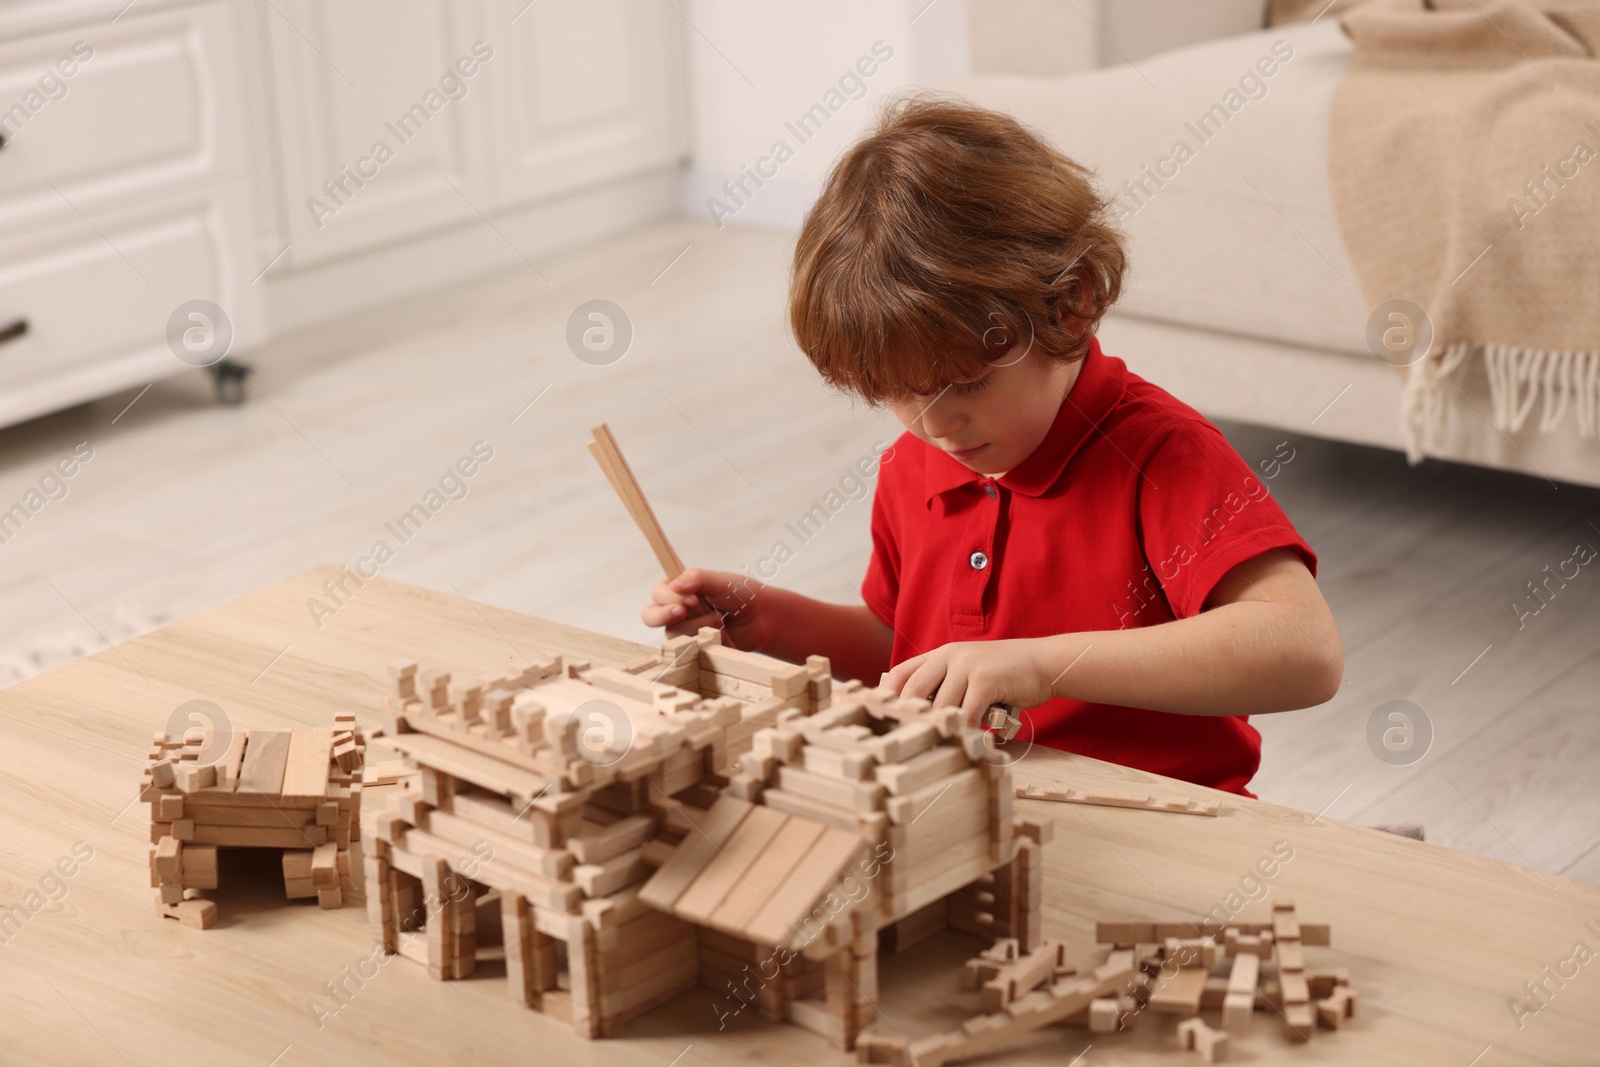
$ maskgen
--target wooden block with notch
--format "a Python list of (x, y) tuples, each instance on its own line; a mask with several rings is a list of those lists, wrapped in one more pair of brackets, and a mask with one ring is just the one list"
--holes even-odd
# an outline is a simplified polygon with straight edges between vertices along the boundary
[(1336, 1030), (1340, 1028), (1344, 1020), (1355, 1016), (1357, 999), (1355, 991), (1346, 986), (1338, 986), (1326, 997), (1317, 1001), (1315, 1005), (1318, 1023), (1324, 1028)]
[(1349, 985), (1349, 971), (1344, 968), (1335, 968), (1328, 971), (1318, 972), (1311, 972), (1306, 975), (1309, 991), (1312, 998), (1318, 1000), (1328, 998), (1336, 988)]
[(981, 991), (984, 1010), (991, 1013), (1001, 1011), (1032, 990), (1053, 980), (1058, 974), (1067, 970), (1064, 942), (1045, 941), (1039, 948), (1013, 961), (1000, 966), (994, 975), (983, 983)]
[(172, 903), (165, 903), (158, 899), (156, 903), (157, 913), (162, 916), (176, 919), (183, 925), (202, 930), (214, 925), (218, 916), (218, 907), (214, 901), (202, 899), (187, 899)]
[(1179, 1022), (1178, 1032), (1181, 1048), (1198, 1051), (1207, 1063), (1215, 1063), (1226, 1059), (1228, 1046), (1228, 1032), (1221, 1030), (1213, 1029), (1197, 1016)]

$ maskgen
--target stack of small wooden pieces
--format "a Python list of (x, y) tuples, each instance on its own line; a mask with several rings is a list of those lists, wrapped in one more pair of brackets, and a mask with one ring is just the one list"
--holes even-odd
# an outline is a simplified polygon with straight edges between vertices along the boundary
[[(1178, 1034), (1182, 1047), (1197, 1050), (1209, 1063), (1226, 1059), (1229, 1036), (1246, 1030), (1257, 1007), (1272, 1006), (1285, 1021), (1285, 1037), (1292, 1042), (1307, 1041), (1316, 1022), (1333, 1030), (1354, 1013), (1356, 998), (1345, 969), (1307, 973), (1302, 946), (1326, 946), (1331, 942), (1327, 925), (1299, 923), (1292, 901), (1280, 898), (1274, 905), (1271, 922), (1190, 923), (1104, 922), (1097, 925), (1097, 940), (1134, 953), (1148, 976), (1148, 991), (1140, 994), (1143, 1011), (1182, 1016)], [(1113, 1014), (1118, 1006), (1109, 1001), (1090, 1008), (1089, 1028), (1109, 1031), (1126, 1028), (1133, 1021), (1125, 1013)], [(1197, 1017), (1200, 1010), (1220, 1008), (1222, 1028), (1212, 1028)], [(1111, 1017), (1119, 1021), (1117, 1026), (1105, 1025)]]
[(218, 887), (218, 849), (247, 847), (280, 849), (287, 897), (316, 897), (321, 908), (342, 907), (344, 891), (353, 889), (348, 848), (359, 835), (360, 772), (366, 744), (353, 715), (337, 714), (333, 731), (193, 731), (183, 739), (155, 733), (141, 784), (140, 799), (151, 805), (150, 879), (157, 892), (157, 913), (202, 930), (217, 921), (217, 905), (200, 894)]
[(1090, 789), (1072, 787), (1062, 788), (1036, 785), (1017, 786), (1016, 795), (1021, 798), (1100, 806), (1118, 807), (1216, 817), (1220, 810), (1220, 802), (1216, 800), (1204, 800), (1106, 788)]

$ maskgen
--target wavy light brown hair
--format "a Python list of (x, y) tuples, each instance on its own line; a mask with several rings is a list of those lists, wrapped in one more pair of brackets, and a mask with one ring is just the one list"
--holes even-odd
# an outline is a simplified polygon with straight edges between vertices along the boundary
[[(841, 156), (803, 225), (796, 247), (789, 299), (791, 324), (799, 345), (827, 382), (874, 404), (935, 392), (949, 383), (975, 377), (1016, 344), (1033, 339), (1034, 351), (1066, 363), (1083, 358), (1102, 315), (1118, 298), (1127, 258), (1122, 237), (1108, 221), (1107, 201), (1093, 189), (1089, 172), (1008, 115), (925, 94), (895, 100), (881, 112), (876, 129)], [(1087, 326), (1076, 335), (1062, 327), (1056, 310), (1062, 305)]]

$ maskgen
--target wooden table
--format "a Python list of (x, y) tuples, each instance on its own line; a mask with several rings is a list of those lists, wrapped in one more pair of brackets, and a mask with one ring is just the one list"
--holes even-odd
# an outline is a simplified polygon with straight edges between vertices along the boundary
[[(0, 692), (0, 850), (0, 1004), (0, 1059), (7, 1064), (420, 1064), (612, 1063), (650, 1065), (752, 1062), (786, 1064), (851, 1062), (814, 1036), (743, 1013), (718, 1030), (713, 993), (702, 988), (631, 1024), (622, 1038), (592, 1043), (510, 1001), (492, 963), (467, 982), (437, 983), (409, 960), (374, 961), (363, 907), (327, 911), (283, 901), (270, 864), (260, 886), (224, 885), (219, 926), (202, 933), (156, 917), (147, 878), (147, 806), (132, 801), (148, 740), (186, 700), (214, 700), (239, 728), (326, 727), (335, 711), (352, 710), (375, 726), (385, 662), (398, 654), (485, 674), (547, 646), (602, 660), (638, 657), (641, 646), (377, 578), (318, 629), (306, 604), (337, 571), (323, 567)], [(1260, 1013), (1230, 1059), (1264, 1064), (1600, 1064), (1600, 958), (1579, 968), (1519, 1030), (1507, 1001), (1571, 955), (1578, 941), (1600, 952), (1600, 888), (1262, 803), (1226, 797), (1220, 819), (1020, 801), (1018, 809), (1053, 817), (1057, 833), (1046, 851), (1046, 936), (1064, 938), (1075, 961), (1091, 961), (1095, 919), (1188, 919), (1255, 893), (1244, 919), (1265, 915), (1267, 894), (1292, 894), (1303, 921), (1331, 923), (1334, 947), (1308, 950), (1308, 967), (1347, 966), (1361, 995), (1361, 1015), (1339, 1033), (1320, 1033), (1312, 1046), (1285, 1044), (1277, 1020)], [(957, 1024), (977, 1006), (956, 982), (960, 962), (981, 945), (953, 932), (883, 963), (883, 1010), (889, 1025), (915, 1037)], [(1067, 1064), (1093, 1041), (1082, 1063), (1199, 1063), (1177, 1049), (1172, 1020), (1142, 1016), (1131, 1034), (1097, 1035), (1059, 1025), (983, 1062)], [(1018, 766), (1019, 781), (1097, 783), (1203, 797), (1211, 791), (1078, 757), (1034, 749)], [(1293, 856), (1263, 881), (1255, 865), (1276, 848)]]

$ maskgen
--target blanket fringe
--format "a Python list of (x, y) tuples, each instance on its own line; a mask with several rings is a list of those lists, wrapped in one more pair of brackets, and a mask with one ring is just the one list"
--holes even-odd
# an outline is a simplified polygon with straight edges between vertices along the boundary
[(1498, 430), (1510, 434), (1522, 429), (1536, 405), (1540, 408), (1537, 429), (1544, 434), (1556, 430), (1571, 406), (1578, 438), (1591, 439), (1600, 436), (1600, 352), (1553, 351), (1505, 345), (1458, 342), (1448, 345), (1438, 357), (1424, 359), (1410, 366), (1402, 396), (1402, 426), (1406, 440), (1408, 463), (1415, 464), (1440, 450), (1449, 411), (1452, 379), (1474, 351), (1482, 351), (1488, 378), (1492, 421)]

